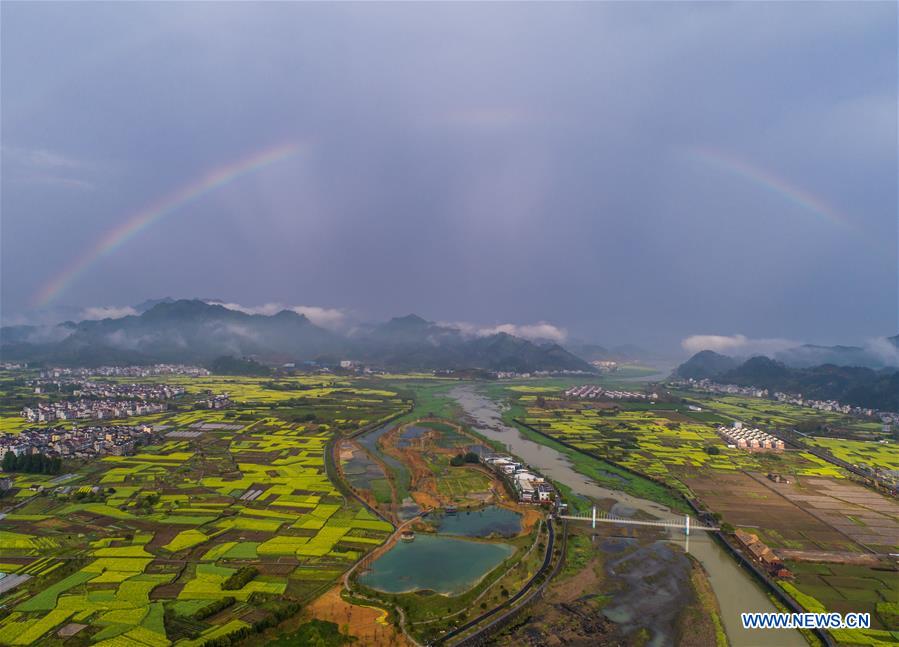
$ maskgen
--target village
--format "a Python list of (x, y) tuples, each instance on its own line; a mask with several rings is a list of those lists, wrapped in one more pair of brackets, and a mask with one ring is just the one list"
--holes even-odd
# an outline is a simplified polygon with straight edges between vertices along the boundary
[(153, 427), (146, 425), (131, 426), (93, 426), (67, 429), (61, 428), (34, 428), (26, 429), (16, 434), (0, 434), (0, 460), (3, 460), (7, 453), (12, 453), (17, 457), (32, 454), (40, 454), (50, 458), (77, 459), (86, 459), (104, 455), (123, 456), (133, 454), (137, 447), (150, 443), (155, 434)]
[(127, 384), (96, 382), (88, 380), (70, 378), (33, 380), (28, 384), (34, 388), (34, 394), (70, 392), (77, 397), (113, 398), (126, 399), (149, 400), (168, 400), (183, 395), (187, 392), (183, 386), (167, 384), (145, 384), (139, 383)]
[(161, 413), (167, 410), (167, 404), (156, 402), (145, 402), (130, 400), (84, 399), (69, 401), (62, 401), (50, 403), (39, 403), (22, 409), (21, 413), (22, 417), (31, 422), (48, 422), (90, 419), (96, 420), (109, 419), (115, 419)]
[(812, 408), (817, 410), (868, 418), (878, 418), (886, 424), (893, 422), (899, 423), (899, 413), (865, 407), (853, 406), (841, 403), (835, 400), (819, 400), (803, 398), (802, 394), (791, 394), (783, 392), (776, 392), (769, 394), (769, 389), (760, 389), (756, 387), (731, 384), (720, 384), (707, 379), (697, 380), (691, 378), (686, 380), (675, 380), (670, 383), (674, 386), (683, 386), (703, 392), (733, 395), (764, 399), (773, 399), (782, 403)]
[(92, 376), (113, 377), (134, 377), (173, 376), (204, 377), (210, 375), (210, 371), (204, 368), (196, 366), (179, 364), (155, 364), (146, 366), (102, 366), (94, 368), (62, 368), (58, 367), (41, 371), (40, 377), (47, 379), (57, 379), (63, 377), (88, 377)]
[(564, 394), (567, 398), (580, 399), (600, 399), (623, 400), (657, 400), (659, 396), (655, 393), (649, 394), (638, 392), (606, 389), (596, 385), (581, 385), (564, 390)]

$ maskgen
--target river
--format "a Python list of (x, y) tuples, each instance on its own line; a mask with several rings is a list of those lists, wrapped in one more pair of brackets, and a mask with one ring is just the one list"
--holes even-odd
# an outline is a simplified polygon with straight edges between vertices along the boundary
[[(500, 406), (470, 385), (455, 387), (450, 393), (471, 420), (476, 431), (486, 437), (504, 444), (509, 451), (552, 479), (569, 487), (577, 494), (596, 499), (613, 499), (617, 501), (613, 512), (627, 515), (627, 508), (643, 511), (661, 518), (672, 519), (676, 515), (665, 506), (618, 491), (603, 487), (573, 469), (567, 457), (556, 450), (526, 438), (516, 428), (507, 426), (502, 420)], [(771, 630), (766, 632), (742, 629), (739, 613), (751, 611), (777, 611), (762, 587), (745, 571), (705, 532), (696, 532), (690, 536), (688, 550), (705, 568), (721, 609), (723, 623), (731, 645), (735, 647), (755, 647), (761, 644), (788, 647), (808, 647), (805, 639), (795, 630)], [(684, 544), (684, 537), (672, 531), (669, 539)], [(655, 642), (663, 643), (662, 637), (657, 636)]]

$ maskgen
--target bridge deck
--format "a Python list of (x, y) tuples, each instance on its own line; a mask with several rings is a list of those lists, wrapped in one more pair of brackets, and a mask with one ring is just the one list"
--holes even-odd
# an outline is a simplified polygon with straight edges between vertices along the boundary
[(634, 525), (705, 531), (709, 532), (720, 531), (718, 527), (689, 524), (685, 520), (662, 520), (658, 521), (638, 520), (614, 516), (603, 513), (597, 513), (595, 517), (591, 515), (559, 515), (559, 518), (571, 521), (594, 522)]

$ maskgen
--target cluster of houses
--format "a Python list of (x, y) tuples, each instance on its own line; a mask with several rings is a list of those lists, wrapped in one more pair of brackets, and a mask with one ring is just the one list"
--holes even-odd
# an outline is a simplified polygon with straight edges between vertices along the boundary
[(823, 411), (834, 412), (848, 414), (852, 413), (853, 407), (849, 405), (844, 405), (835, 400), (821, 400), (803, 399), (802, 394), (792, 394), (781, 392), (775, 392), (772, 397), (780, 402), (801, 406), (805, 406)]
[(512, 486), (520, 502), (535, 503), (549, 503), (555, 499), (555, 492), (552, 486), (540, 475), (534, 472), (511, 456), (496, 454), (491, 454), (482, 458), (482, 462), (508, 481)]
[[(774, 392), (770, 397), (779, 402), (800, 406), (808, 407), (823, 411), (841, 413), (860, 417), (879, 418), (886, 424), (894, 421), (899, 422), (899, 413), (843, 404), (835, 400), (822, 400), (806, 399), (800, 394), (793, 394), (782, 392)], [(690, 379), (671, 382), (673, 385), (684, 386), (699, 391), (759, 398), (769, 398), (769, 391), (755, 387), (730, 384), (719, 384), (707, 379), (697, 380)]]
[(841, 403), (835, 400), (825, 400), (803, 399), (802, 394), (791, 394), (780, 392), (776, 392), (772, 395), (776, 401), (813, 408), (821, 411), (834, 412), (863, 417), (871, 417), (892, 418), (899, 419), (899, 414), (888, 412), (866, 407), (853, 406)]
[(30, 382), (35, 394), (50, 393), (72, 390), (73, 396), (80, 397), (111, 398), (145, 400), (168, 400), (183, 395), (187, 392), (183, 386), (164, 384), (146, 384), (136, 383), (132, 384), (97, 382), (87, 380), (66, 378), (55, 380), (43, 379)]
[(61, 427), (55, 428), (34, 428), (26, 429), (16, 434), (0, 434), (0, 461), (9, 451), (18, 456), (30, 454), (42, 454), (49, 457), (57, 457), (66, 459), (81, 458), (91, 458), (102, 455), (130, 455), (141, 445), (149, 444), (154, 437), (154, 429), (148, 425), (136, 426), (94, 426), (66, 429)]
[(93, 368), (54, 368), (42, 371), (39, 377), (47, 379), (57, 379), (63, 377), (89, 377), (93, 376), (114, 377), (147, 377), (167, 375), (174, 375), (196, 377), (210, 376), (209, 370), (201, 367), (178, 364), (156, 364), (145, 366), (104, 366)]
[(689, 387), (697, 391), (712, 393), (744, 396), (758, 398), (767, 398), (769, 394), (768, 389), (760, 389), (756, 387), (735, 385), (736, 384), (720, 384), (707, 379), (696, 380), (691, 378), (686, 380), (676, 380), (671, 383), (672, 385)]
[(114, 419), (166, 412), (167, 407), (166, 403), (134, 401), (80, 399), (71, 401), (62, 401), (50, 403), (39, 403), (33, 406), (22, 408), (21, 416), (31, 422), (48, 422), (85, 419)]
[(595, 385), (582, 385), (569, 388), (564, 391), (564, 395), (569, 398), (586, 399), (594, 399), (600, 397), (603, 393), (603, 388)]
[(590, 362), (596, 369), (602, 373), (609, 373), (614, 372), (618, 370), (618, 363), (614, 361), (606, 360), (597, 360)]
[(765, 543), (761, 541), (757, 535), (737, 529), (735, 535), (742, 548), (770, 574), (783, 578), (793, 578), (792, 572), (785, 568), (782, 559), (775, 554)]
[(208, 396), (200, 400), (196, 403), (199, 407), (209, 409), (219, 409), (231, 407), (232, 402), (228, 393), (214, 394), (210, 393)]
[(718, 426), (718, 434), (732, 447), (752, 451), (783, 451), (785, 446), (783, 441), (757, 428), (744, 428), (742, 422), (736, 421), (731, 427), (723, 426)]
[(569, 388), (563, 392), (567, 398), (580, 399), (594, 399), (629, 400), (645, 400), (649, 399), (656, 400), (659, 396), (655, 393), (650, 395), (645, 393), (616, 390), (607, 390), (602, 387), (595, 385), (582, 385)]
[(525, 379), (533, 377), (548, 377), (571, 376), (580, 376), (591, 375), (592, 372), (580, 370), (560, 370), (556, 371), (540, 371), (526, 372), (504, 371), (496, 371), (490, 372), (490, 376), (495, 379)]

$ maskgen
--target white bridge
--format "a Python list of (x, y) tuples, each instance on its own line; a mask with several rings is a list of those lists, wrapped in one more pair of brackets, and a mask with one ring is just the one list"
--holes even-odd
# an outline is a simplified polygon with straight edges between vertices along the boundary
[(689, 515), (685, 515), (684, 520), (669, 520), (649, 521), (615, 516), (602, 511), (597, 511), (595, 505), (592, 509), (592, 515), (587, 514), (581, 515), (559, 515), (558, 518), (571, 521), (592, 522), (592, 527), (596, 528), (597, 522), (606, 523), (683, 529), (686, 535), (690, 534), (691, 529), (710, 532), (718, 531), (721, 529), (713, 526), (693, 525)]

